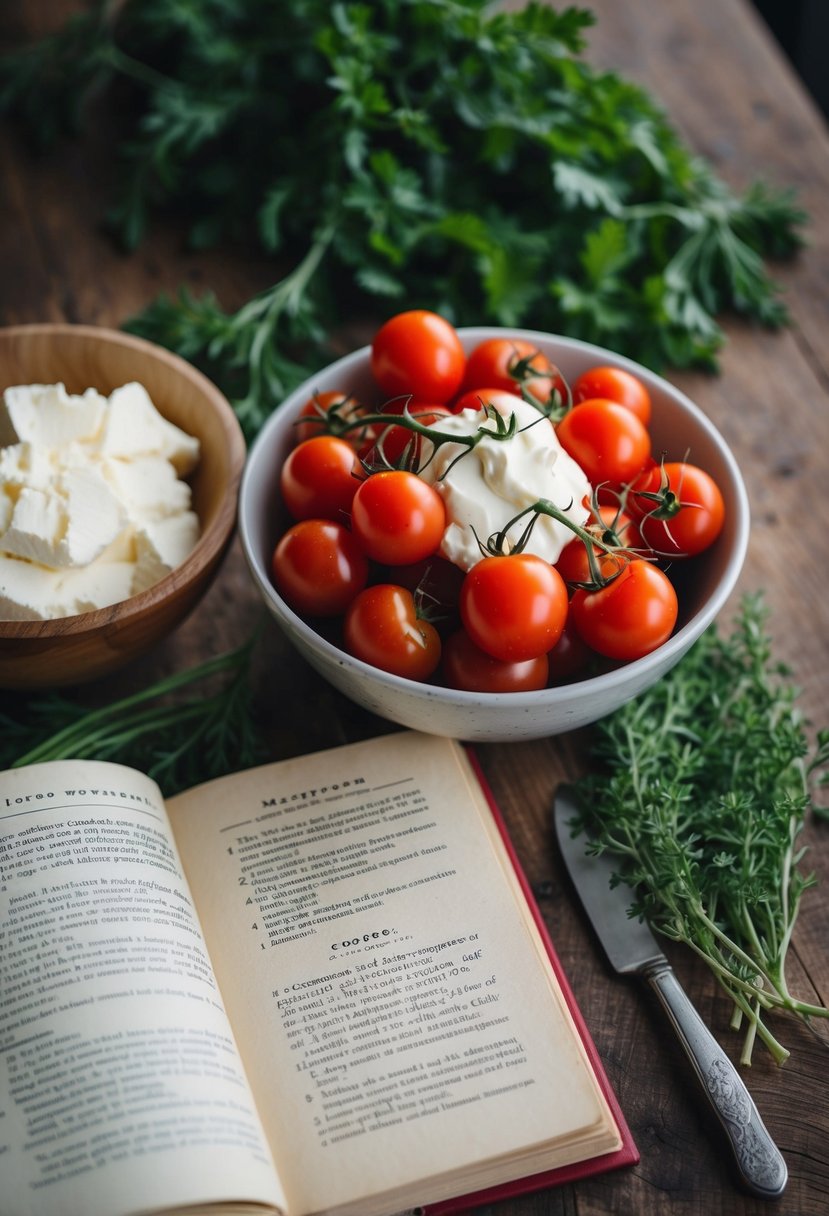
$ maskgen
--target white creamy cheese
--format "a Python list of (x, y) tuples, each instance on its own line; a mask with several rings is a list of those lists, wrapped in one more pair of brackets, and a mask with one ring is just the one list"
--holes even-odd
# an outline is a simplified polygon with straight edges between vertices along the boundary
[(123, 506), (112, 493), (99, 470), (90, 464), (86, 467), (70, 467), (59, 471), (49, 488), (21, 487), (13, 506), (10, 520), (0, 539), (0, 550), (8, 555), (28, 559), (54, 568), (86, 566), (101, 554), (125, 526), (127, 516)]
[(17, 386), (5, 390), (0, 408), (0, 613), (0, 620), (46, 619), (71, 615), (116, 603), (152, 585), (186, 558), (198, 539), (199, 522), (191, 507), (190, 487), (180, 477), (193, 469), (199, 455), (199, 441), (166, 421), (156, 409), (143, 386), (129, 383), (106, 397), (92, 389), (75, 397), (62, 384)]
[(74, 440), (91, 438), (99, 433), (108, 400), (95, 389), (88, 389), (83, 395), (69, 395), (63, 383), (52, 385), (27, 385), (10, 387), (5, 390), (0, 415), (0, 444), (5, 445), (26, 442), (42, 448), (60, 448)]
[(139, 456), (158, 456), (169, 462), (179, 476), (184, 476), (193, 470), (199, 457), (199, 442), (164, 418), (156, 409), (146, 389), (138, 383), (132, 382), (113, 391), (108, 400), (108, 408), (104, 416), (102, 431), (97, 447), (102, 455), (131, 460)]
[[(583, 525), (589, 515), (583, 501), (591, 495), (591, 486), (581, 468), (561, 447), (551, 422), (518, 396), (502, 391), (488, 398), (506, 420), (514, 413), (517, 430), (512, 439), (484, 439), (470, 450), (451, 441), (437, 446), (424, 443), (424, 463), (419, 476), (434, 485), (443, 499), (448, 520), (441, 547), (442, 556), (467, 571), (484, 556), (475, 535), (484, 543), (527, 507), (541, 499), (548, 499), (577, 525)], [(546, 515), (538, 515), (525, 550), (555, 564), (565, 544), (573, 538), (573, 532), (564, 524)], [(494, 432), (497, 424), (487, 419), (483, 410), (466, 410), (433, 423), (433, 430), (459, 435), (473, 435), (481, 426)], [(515, 544), (531, 517), (526, 515), (506, 533), (511, 544)]]

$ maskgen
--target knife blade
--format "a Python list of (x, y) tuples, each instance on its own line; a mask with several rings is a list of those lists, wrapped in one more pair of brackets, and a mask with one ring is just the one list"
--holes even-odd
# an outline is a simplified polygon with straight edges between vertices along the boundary
[(574, 835), (573, 822), (579, 812), (573, 791), (564, 784), (556, 792), (554, 818), (559, 848), (574, 887), (612, 967), (621, 975), (636, 975), (647, 981), (665, 1010), (731, 1146), (742, 1184), (754, 1194), (764, 1198), (776, 1198), (784, 1191), (788, 1179), (786, 1163), (764, 1125), (755, 1104), (736, 1069), (693, 1006), (647, 923), (628, 914), (635, 894), (623, 881), (611, 886), (611, 876), (620, 868), (610, 854), (588, 855), (584, 835)]

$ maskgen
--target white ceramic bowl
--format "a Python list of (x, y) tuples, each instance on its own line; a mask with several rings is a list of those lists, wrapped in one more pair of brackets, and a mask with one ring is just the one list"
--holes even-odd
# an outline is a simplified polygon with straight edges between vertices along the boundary
[(715, 618), (734, 587), (743, 564), (749, 537), (749, 507), (744, 483), (733, 456), (719, 432), (692, 401), (664, 379), (633, 362), (592, 344), (533, 331), (474, 327), (458, 331), (467, 352), (487, 337), (508, 335), (529, 340), (551, 360), (571, 383), (582, 371), (600, 364), (614, 364), (632, 371), (644, 381), (652, 397), (653, 415), (650, 427), (655, 454), (665, 450), (668, 459), (688, 458), (711, 473), (721, 488), (726, 509), (724, 530), (704, 556), (694, 559), (693, 576), (681, 591), (679, 620), (671, 638), (648, 656), (581, 681), (530, 693), (477, 694), (447, 689), (396, 677), (358, 661), (318, 634), (287, 605), (270, 583), (270, 559), (278, 537), (288, 522), (279, 501), (277, 473), (293, 442), (293, 423), (302, 404), (313, 392), (346, 389), (368, 404), (382, 401), (370, 374), (368, 346), (343, 358), (316, 374), (289, 396), (268, 421), (250, 451), (240, 490), (239, 531), (249, 568), (268, 609), (309, 664), (349, 698), (380, 716), (413, 729), (474, 742), (526, 740), (569, 731), (605, 716), (648, 687), (674, 666)]

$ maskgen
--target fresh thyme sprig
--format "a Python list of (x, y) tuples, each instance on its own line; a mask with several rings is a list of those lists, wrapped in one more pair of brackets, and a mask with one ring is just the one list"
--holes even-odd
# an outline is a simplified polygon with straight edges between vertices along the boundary
[[(205, 780), (254, 764), (261, 755), (251, 708), (250, 665), (253, 639), (241, 647), (166, 677), (133, 694), (98, 709), (88, 709), (55, 691), (32, 696), (24, 715), (0, 715), (3, 744), (0, 766), (12, 768), (56, 759), (83, 758), (114, 761), (141, 769), (156, 781), (166, 796)], [(185, 699), (175, 696), (186, 688), (193, 694)]]
[(805, 725), (795, 707), (796, 689), (786, 680), (787, 671), (773, 662), (761, 596), (746, 596), (732, 634), (723, 639), (713, 627), (665, 678), (596, 726), (595, 771), (578, 783), (583, 827), (595, 848), (619, 854), (619, 872), (638, 892), (633, 914), (645, 916), (659, 932), (690, 947), (705, 961), (734, 1004), (733, 1028), (743, 1028), (742, 1064), (750, 1064), (756, 1038), (762, 1041), (779, 1064), (789, 1055), (766, 1019), (769, 1013), (788, 1012), (809, 1021), (829, 1016), (829, 1009), (792, 996), (786, 979), (786, 958), (803, 895), (815, 878), (800, 869), (805, 853), (800, 838), (815, 790), (825, 784), (829, 753), (829, 730), (821, 730), (811, 745)]

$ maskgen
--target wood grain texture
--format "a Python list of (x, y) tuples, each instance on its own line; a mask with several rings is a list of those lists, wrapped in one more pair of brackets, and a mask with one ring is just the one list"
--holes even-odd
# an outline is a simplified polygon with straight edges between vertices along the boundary
[[(705, 410), (729, 441), (743, 470), (752, 504), (753, 526), (748, 562), (725, 616), (726, 624), (742, 591), (765, 590), (777, 657), (792, 668), (804, 714), (820, 726), (829, 722), (829, 576), (824, 488), (829, 474), (829, 143), (825, 124), (746, 0), (595, 0), (587, 59), (642, 83), (659, 100), (692, 149), (707, 157), (732, 188), (743, 188), (756, 178), (794, 187), (810, 216), (808, 249), (777, 271), (793, 324), (774, 334), (730, 318), (719, 376), (683, 372), (670, 377)], [(556, 784), (584, 771), (590, 730), (534, 743), (481, 745), (479, 758), (499, 802), (576, 994), (637, 1140), (643, 1160), (633, 1170), (497, 1205), (490, 1216), (757, 1216), (769, 1206), (738, 1191), (726, 1149), (664, 1017), (638, 982), (618, 980), (609, 972), (565, 882), (552, 840), (549, 813)], [(159, 229), (134, 257), (125, 258), (110, 246), (100, 229), (111, 168), (104, 135), (61, 147), (48, 161), (34, 158), (15, 133), (5, 132), (0, 143), (0, 172), (6, 187), (0, 196), (0, 319), (4, 324), (63, 319), (116, 326), (165, 289), (210, 287), (231, 308), (268, 282), (268, 268), (255, 258), (225, 250), (206, 256), (182, 252), (175, 231)], [(745, 1079), (790, 1168), (789, 1190), (773, 1209), (780, 1216), (822, 1216), (829, 1208), (829, 1099), (827, 1095), (827, 1031), (777, 1022), (792, 1057), (779, 1069), (760, 1051)], [(274, 759), (392, 729), (348, 702), (321, 681), (270, 626), (257, 652), (258, 707)], [(232, 546), (215, 583), (193, 614), (144, 661), (97, 683), (89, 693), (101, 701), (245, 640), (262, 615), (238, 546)], [(826, 827), (812, 825), (806, 837), (820, 886), (806, 895), (792, 950), (790, 985), (799, 996), (829, 1001), (829, 844)], [(740, 1045), (728, 1028), (729, 1009), (704, 968), (684, 950), (668, 951), (697, 1008), (735, 1059)], [(7, 0), (1, 20), (8, 35), (43, 28), (73, 4)]]

